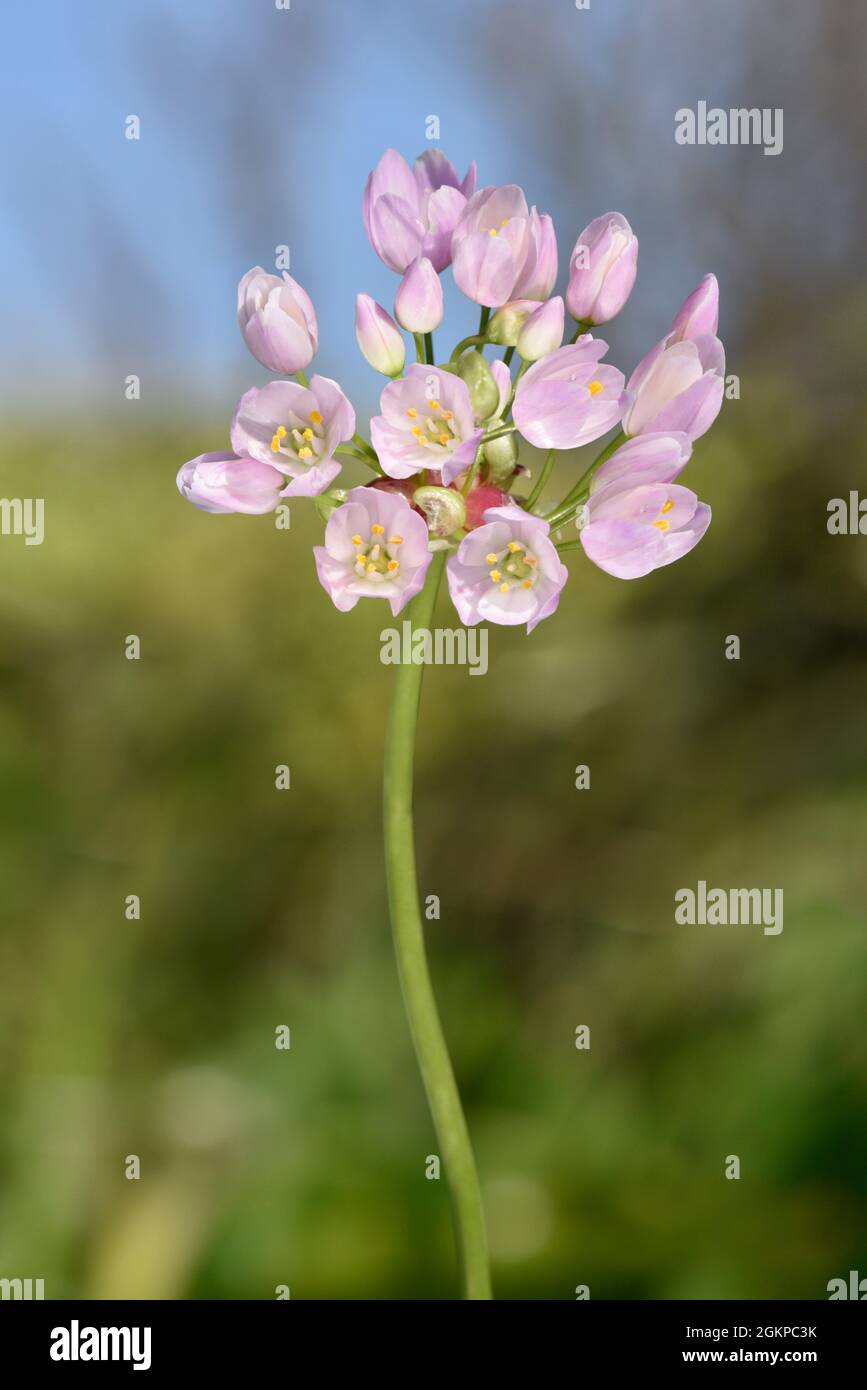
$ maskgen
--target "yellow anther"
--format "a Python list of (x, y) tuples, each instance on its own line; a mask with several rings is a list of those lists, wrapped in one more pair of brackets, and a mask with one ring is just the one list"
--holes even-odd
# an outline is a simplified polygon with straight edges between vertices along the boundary
[(407, 409), (406, 413), (409, 418), (414, 419), (417, 417), (418, 413), (417, 408), (411, 407)]
[(449, 421), (454, 418), (454, 413), (449, 410), (442, 410), (442, 415), (444, 420)]
[(379, 523), (374, 523), (371, 527), (371, 531), (373, 535), (379, 535), (383, 534), (385, 528)]
[(309, 442), (311, 440), (315, 437), (312, 428), (307, 427), (303, 432), (303, 438)]
[(513, 553), (518, 552), (521, 548), (520, 544), (514, 541), (510, 541), (508, 544), (508, 549)]
[(491, 564), (495, 564), (497, 560), (498, 556), (493, 552), (487, 554), (485, 558), (487, 563)]
[(417, 438), (422, 438), (422, 431), (420, 427), (414, 426), (410, 432)]
[(441, 433), (438, 437), (439, 442), (444, 445), (449, 444), (450, 436), (446, 433)]
[(499, 588), (499, 592), (504, 594), (509, 591), (509, 584), (504, 582), (504, 583), (500, 584)]
[(497, 583), (501, 580), (502, 576), (500, 571), (496, 569), (490, 570), (490, 577), (493, 582)]
[(663, 532), (664, 532), (670, 529), (669, 524), (667, 520), (662, 519), (652, 523), (656, 528)]
[(367, 573), (372, 574), (376, 572), (376, 568), (375, 564), (367, 564)]
[(597, 380), (594, 380), (588, 383), (588, 390), (593, 398), (604, 390), (603, 383)]
[(489, 235), (493, 237), (496, 237), (497, 233), (497, 229), (493, 228), (489, 228)]
[(298, 457), (301, 459), (307, 459), (313, 457), (313, 451), (308, 446), (304, 446), (298, 450)]
[(500, 226), (502, 227), (500, 228), (505, 227), (508, 223), (509, 219), (505, 217), (501, 220)]
[(315, 409), (310, 412), (310, 419), (312, 423), (317, 425), (322, 423), (323, 419), (322, 413)]
[(272, 437), (270, 447), (273, 452), (278, 452), (280, 449), (280, 442), (281, 436), (276, 432)]
[(357, 534), (352, 537), (352, 542), (355, 546), (359, 546), (363, 544), (363, 540), (361, 535)]
[(441, 410), (441, 406), (439, 401), (435, 399), (431, 399), (428, 403), (430, 409), (434, 411)]
[(399, 568), (399, 564), (397, 560), (392, 559), (387, 563), (387, 568), (390, 572), (394, 572)]
[(665, 514), (674, 508), (674, 502), (672, 499), (668, 499), (661, 507), (661, 514)]
[(388, 538), (388, 544), (398, 546), (402, 544), (404, 537), (397, 535), (395, 535)]
[(530, 566), (535, 566), (538, 562), (536, 558), (531, 556), (526, 555), (525, 558), (525, 563)]
[(522, 582), (522, 587), (525, 589), (529, 589), (533, 587), (533, 582), (531, 579), (527, 579)]

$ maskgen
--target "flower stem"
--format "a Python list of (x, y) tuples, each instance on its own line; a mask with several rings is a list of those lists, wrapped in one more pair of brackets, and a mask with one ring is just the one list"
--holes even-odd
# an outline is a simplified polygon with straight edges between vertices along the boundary
[(531, 510), (541, 495), (548, 480), (556, 458), (556, 450), (552, 448), (547, 455), (536, 483), (524, 504), (527, 510)]
[(590, 481), (597, 470), (622, 444), (626, 437), (622, 429), (618, 429), (617, 435), (604, 448), (570, 491), (563, 499), (555, 511), (546, 518), (552, 531), (571, 520), (588, 489)]
[(452, 353), (450, 359), (451, 364), (456, 363), (465, 349), (474, 345), (482, 345), (486, 344), (488, 340), (486, 335), (471, 335), (459, 341)]
[(425, 361), (428, 365), (433, 365), (435, 361), (434, 354), (433, 335), (431, 331), (424, 335)]
[[(419, 1065), (434, 1124), (451, 1199), (464, 1299), (486, 1300), (492, 1297), (483, 1212), (475, 1161), (447, 1047), (437, 1009), (427, 962), (416, 875), (412, 804), (414, 751), (423, 665), (401, 664), (396, 667), (396, 678), (386, 738), (384, 766), (384, 831), (386, 870), (393, 936), (403, 996)], [(406, 610), (413, 630), (429, 628), (445, 559), (444, 551), (433, 556), (424, 587)]]

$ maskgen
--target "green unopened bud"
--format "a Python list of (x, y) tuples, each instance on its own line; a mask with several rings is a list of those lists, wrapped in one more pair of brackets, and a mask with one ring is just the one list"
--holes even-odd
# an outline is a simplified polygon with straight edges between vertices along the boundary
[(481, 352), (469, 348), (460, 358), (458, 364), (458, 374), (464, 381), (468, 388), (475, 418), (479, 421), (488, 419), (499, 406), (499, 389), (488, 364)]
[(423, 486), (416, 489), (413, 494), (413, 502), (424, 513), (431, 538), (442, 539), (451, 536), (455, 531), (464, 527), (466, 519), (466, 507), (462, 495), (453, 489), (436, 486)]
[(489, 322), (487, 331), (489, 340), (497, 345), (515, 346), (522, 328), (530, 314), (539, 307), (539, 301), (527, 299), (512, 301), (504, 305), (493, 314)]
[(511, 433), (489, 441), (483, 447), (483, 458), (487, 468), (487, 475), (490, 482), (497, 486), (501, 486), (513, 475), (518, 457), (518, 447), (515, 434)]
[(343, 504), (347, 495), (346, 490), (335, 488), (313, 498), (315, 507), (322, 520), (327, 522), (334, 511)]

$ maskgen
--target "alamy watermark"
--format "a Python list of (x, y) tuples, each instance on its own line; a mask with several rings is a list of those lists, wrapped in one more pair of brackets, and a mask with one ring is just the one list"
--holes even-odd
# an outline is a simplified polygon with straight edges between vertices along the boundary
[(675, 920), (678, 924), (701, 925), (761, 925), (765, 935), (777, 935), (783, 931), (783, 889), (708, 888), (705, 880), (699, 880), (696, 890), (682, 887), (675, 892)]
[(681, 145), (762, 145), (766, 156), (777, 156), (783, 151), (783, 108), (708, 108), (707, 102), (701, 99), (695, 108), (680, 108), (675, 113), (675, 141)]
[(44, 1300), (44, 1279), (0, 1278), (0, 1300), (20, 1300), (25, 1301)]
[(486, 628), (429, 629), (413, 627), (409, 620), (404, 620), (400, 631), (395, 628), (384, 629), (380, 634), (381, 647), (380, 659), (383, 664), (426, 665), (467, 665), (471, 676), (485, 675), (488, 669), (488, 633)]
[(0, 532), (4, 536), (13, 535), (24, 536), (26, 545), (42, 545), (44, 537), (44, 498), (0, 498)]

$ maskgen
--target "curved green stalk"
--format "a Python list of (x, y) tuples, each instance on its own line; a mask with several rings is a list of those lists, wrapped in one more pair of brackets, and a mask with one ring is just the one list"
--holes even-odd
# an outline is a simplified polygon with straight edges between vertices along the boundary
[[(392, 929), (403, 996), (420, 1069), (432, 1116), (451, 1199), (464, 1298), (474, 1300), (492, 1298), (484, 1220), (477, 1172), (463, 1110), (436, 1005), (427, 961), (416, 877), (412, 803), (414, 750), (423, 665), (401, 664), (396, 667), (396, 678), (386, 738), (383, 787), (385, 858)], [(446, 554), (439, 552), (433, 556), (424, 587), (405, 611), (413, 630), (429, 628)]]

